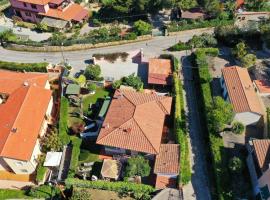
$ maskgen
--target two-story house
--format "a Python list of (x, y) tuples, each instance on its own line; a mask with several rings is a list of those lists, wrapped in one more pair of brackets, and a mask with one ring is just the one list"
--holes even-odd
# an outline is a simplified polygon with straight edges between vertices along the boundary
[(247, 159), (248, 168), (250, 173), (251, 181), (253, 188), (253, 192), (256, 197), (256, 199), (269, 200), (270, 200), (270, 140), (268, 139), (259, 140), (255, 139), (257, 140), (250, 140), (248, 144), (247, 143), (247, 148), (249, 153)]
[(87, 19), (89, 15), (87, 10), (81, 6), (69, 0), (10, 0), (10, 1), (14, 14), (22, 19), (22, 20), (34, 23), (39, 23), (44, 21), (41, 20), (45, 20), (48, 22), (55, 23), (55, 26), (59, 25), (60, 26), (64, 25), (65, 27), (67, 24), (71, 25), (71, 23), (80, 23)]
[(40, 147), (39, 138), (43, 136), (46, 133), (47, 127), (50, 122), (53, 105), (53, 101), (52, 94), (48, 80), (48, 75), (43, 73), (22, 73), (0, 70), (0, 139), (0, 169), (18, 174), (32, 174), (36, 169), (38, 156), (40, 155)]

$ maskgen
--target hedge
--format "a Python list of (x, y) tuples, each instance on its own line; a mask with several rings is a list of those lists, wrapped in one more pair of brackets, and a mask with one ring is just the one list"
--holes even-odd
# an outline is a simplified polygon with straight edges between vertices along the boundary
[(20, 63), (12, 62), (0, 61), (0, 69), (10, 70), (12, 71), (16, 71), (25, 72), (23, 71), (30, 72), (47, 72), (46, 66), (47, 68), (48, 64), (49, 63), (44, 62), (40, 63)]
[(267, 132), (268, 136), (266, 137), (270, 138), (270, 108), (268, 107), (266, 108), (267, 118)]
[(40, 164), (38, 164), (36, 177), (36, 181), (39, 183), (42, 182), (46, 173), (48, 168), (43, 166), (42, 164), (44, 163)]
[(67, 98), (63, 96), (61, 98), (60, 111), (59, 128), (59, 136), (63, 145), (65, 145), (69, 144), (70, 140), (70, 138), (68, 134), (68, 111), (69, 103)]
[(68, 177), (73, 177), (76, 170), (79, 162), (80, 148), (82, 141), (82, 139), (75, 136), (72, 136), (71, 139), (72, 148), (72, 152), (70, 164), (70, 168), (69, 172)]
[(234, 21), (232, 20), (228, 20), (215, 19), (211, 20), (190, 20), (188, 21), (184, 20), (177, 22), (173, 22), (167, 26), (168, 32), (174, 32), (188, 30), (201, 28), (214, 27), (221, 25), (227, 25), (234, 24)]
[(46, 185), (42, 185), (37, 187), (32, 187), (29, 192), (28, 195), (35, 198), (56, 199), (61, 199), (60, 195), (60, 191), (58, 187)]
[(186, 127), (185, 114), (184, 106), (183, 93), (183, 87), (181, 81), (180, 81), (176, 72), (174, 72), (173, 77), (174, 83), (173, 87), (174, 89), (175, 101), (175, 105), (174, 126), (174, 130), (176, 137), (177, 142), (180, 146), (180, 168), (179, 181), (179, 185), (184, 185), (190, 182), (191, 178), (190, 159), (188, 142), (187, 135)]
[(215, 190), (216, 191), (212, 192), (213, 199), (217, 199), (224, 200), (231, 199), (230, 193), (230, 178), (228, 170), (226, 164), (226, 155), (223, 149), (224, 147), (222, 138), (214, 131), (212, 124), (215, 124), (215, 119), (209, 117), (213, 114), (212, 113), (213, 103), (211, 91), (211, 83), (212, 79), (207, 61), (207, 55), (218, 56), (218, 49), (212, 48), (206, 48), (204, 49), (198, 49), (195, 53), (195, 63), (198, 69), (199, 81), (201, 98), (200, 100), (201, 104), (201, 108), (200, 115), (202, 122), (206, 125), (205, 130), (208, 134), (209, 141), (212, 161), (212, 169), (214, 174), (215, 180)]
[(140, 199), (145, 200), (151, 199), (151, 198), (150, 194), (154, 192), (156, 190), (151, 186), (142, 184), (138, 184), (129, 182), (123, 182), (119, 181), (115, 182), (102, 181), (102, 180), (95, 181), (91, 181), (83, 180), (73, 178), (69, 178), (65, 180), (65, 183), (68, 188), (69, 187), (74, 186), (72, 187), (88, 188), (113, 191), (123, 194), (130, 195), (136, 199)]

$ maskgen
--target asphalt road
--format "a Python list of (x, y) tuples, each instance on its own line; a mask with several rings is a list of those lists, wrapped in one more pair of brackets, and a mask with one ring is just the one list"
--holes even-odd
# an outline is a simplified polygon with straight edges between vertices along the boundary
[(167, 52), (163, 50), (165, 50), (180, 40), (184, 42), (189, 40), (194, 35), (198, 35), (208, 31), (210, 33), (214, 31), (212, 29), (204, 31), (199, 29), (186, 31), (181, 32), (178, 36), (166, 36), (154, 37), (152, 40), (135, 43), (108, 47), (100, 48), (78, 51), (72, 51), (64, 52), (62, 57), (62, 52), (27, 52), (13, 51), (1, 48), (0, 49), (0, 60), (4, 61), (21, 62), (27, 63), (40, 62), (45, 62), (43, 61), (49, 62), (55, 64), (59, 63), (63, 60), (63, 56), (71, 65), (74, 69), (73, 73), (82, 69), (87, 65), (87, 60), (89, 60), (94, 53), (102, 53), (123, 52), (127, 52), (136, 50), (143, 49), (144, 55), (147, 57), (154, 57)]

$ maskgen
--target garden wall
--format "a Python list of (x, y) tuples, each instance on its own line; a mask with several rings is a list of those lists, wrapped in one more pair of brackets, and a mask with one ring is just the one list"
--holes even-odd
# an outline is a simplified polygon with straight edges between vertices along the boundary
[(22, 45), (14, 44), (6, 44), (8, 45), (4, 48), (17, 51), (42, 52), (59, 52), (63, 50), (64, 51), (73, 51), (84, 50), (88, 49), (105, 47), (110, 46), (115, 46), (119, 45), (126, 44), (143, 41), (152, 39), (152, 36), (150, 35), (146, 35), (142, 36), (138, 36), (136, 40), (125, 40), (112, 42), (93, 44), (77, 44), (70, 46), (62, 46), (64, 47), (58, 46), (47, 46), (39, 47)]

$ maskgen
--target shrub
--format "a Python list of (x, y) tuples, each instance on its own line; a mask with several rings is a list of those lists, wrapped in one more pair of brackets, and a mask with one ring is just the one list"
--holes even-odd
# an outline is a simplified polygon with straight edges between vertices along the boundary
[(100, 180), (96, 181), (89, 181), (71, 178), (67, 178), (65, 182), (66, 186), (69, 187), (74, 186), (72, 187), (88, 188), (106, 190), (118, 192), (124, 194), (133, 196), (136, 199), (150, 200), (151, 198), (150, 194), (156, 190), (152, 187), (148, 185), (132, 183), (128, 182), (120, 182), (122, 181), (112, 182), (104, 181)]
[(139, 20), (135, 22), (133, 28), (134, 32), (138, 35), (141, 36), (139, 35), (144, 35), (152, 33), (151, 32), (152, 28), (151, 24), (148, 23), (141, 20)]
[(233, 121), (232, 128), (232, 132), (236, 134), (242, 134), (244, 131), (245, 127), (241, 122), (235, 121), (234, 123)]
[(188, 50), (192, 48), (187, 44), (180, 41), (178, 43), (172, 46), (167, 50), (172, 51), (177, 51)]
[(23, 72), (23, 71), (30, 72), (47, 72), (46, 66), (47, 68), (48, 64), (49, 63), (18, 63), (12, 62), (0, 61), (0, 69), (2, 69), (14, 71), (18, 71)]
[(103, 24), (97, 19), (93, 19), (92, 23), (93, 21), (93, 26), (95, 27), (99, 27)]
[(144, 159), (144, 157), (140, 156), (135, 156), (137, 157), (132, 157), (127, 160), (127, 165), (125, 171), (125, 176), (128, 177), (140, 176), (142, 177), (149, 176), (151, 168), (150, 168), (148, 160)]
[(114, 89), (119, 89), (122, 84), (122, 81), (121, 80), (117, 80), (113, 82), (112, 87)]
[(84, 74), (87, 80), (97, 80), (98, 78), (101, 74), (101, 69), (99, 65), (91, 65), (87, 66), (84, 72)]
[(231, 172), (239, 174), (241, 171), (243, 167), (243, 164), (240, 158), (236, 157), (234, 157), (230, 159), (229, 162), (229, 168), (231, 171)]
[(137, 38), (137, 37), (136, 33), (132, 32), (130, 33), (126, 33), (128, 34), (124, 35), (123, 39), (126, 40), (136, 40)]
[(29, 192), (28, 195), (35, 198), (43, 198), (48, 199), (53, 197), (53, 199), (59, 199), (60, 197), (60, 191), (57, 187), (46, 185), (42, 185), (37, 187), (32, 187)]
[(96, 84), (92, 83), (88, 84), (88, 87), (89, 91), (95, 91), (97, 87)]
[(42, 23), (38, 23), (37, 25), (36, 23), (36, 29), (40, 30), (41, 31), (45, 31), (45, 32), (49, 30), (48, 26), (46, 24)]
[(121, 81), (122, 81), (122, 84), (128, 86), (132, 87), (137, 90), (139, 91), (139, 90), (143, 89), (143, 83), (140, 77), (136, 76), (135, 75), (134, 73), (126, 77), (123, 77)]
[(53, 130), (49, 130), (51, 131), (46, 134), (45, 134), (41, 140), (41, 147), (43, 152), (47, 153), (49, 151), (60, 151), (62, 149), (62, 145), (61, 140), (58, 133), (56, 129)]

